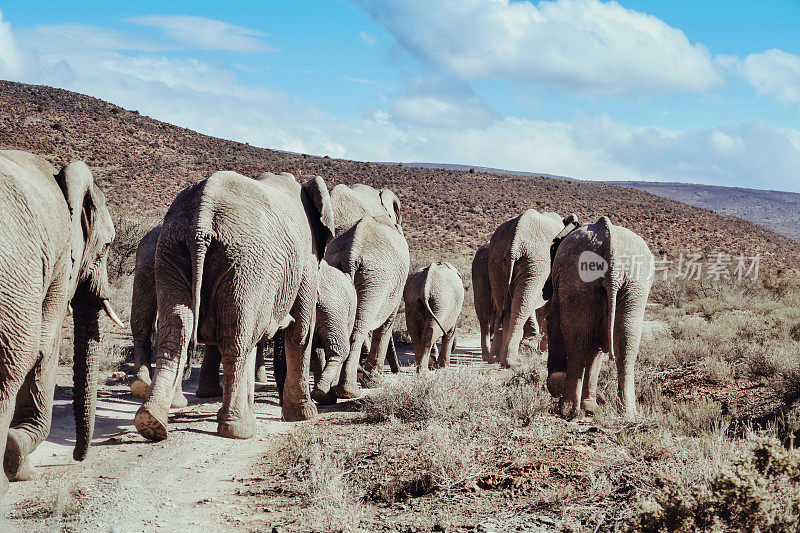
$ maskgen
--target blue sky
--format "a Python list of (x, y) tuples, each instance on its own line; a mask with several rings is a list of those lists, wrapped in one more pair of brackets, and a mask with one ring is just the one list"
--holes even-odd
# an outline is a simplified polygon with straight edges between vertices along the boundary
[(595, 0), (514, 1), (504, 0), (372, 0), (199, 2), (4, 2), (0, 7), (0, 78), (51, 85), (93, 95), (157, 118), (210, 134), (266, 147), (362, 160), (450, 162), (549, 173), (587, 179), (635, 179), (681, 181), (800, 191), (800, 2), (686, 1), (632, 0), (612, 3)]

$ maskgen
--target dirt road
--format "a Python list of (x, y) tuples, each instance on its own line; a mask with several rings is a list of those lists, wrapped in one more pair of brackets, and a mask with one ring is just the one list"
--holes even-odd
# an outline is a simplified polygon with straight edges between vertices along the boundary
[[(254, 475), (257, 461), (269, 452), (275, 435), (292, 431), (302, 423), (282, 423), (273, 380), (256, 386), (256, 415), (259, 423), (257, 436), (244, 441), (221, 438), (216, 435), (216, 414), (221, 405), (219, 401), (194, 398), (198, 369), (194, 369), (191, 382), (184, 384), (189, 406), (171, 415), (169, 439), (160, 443), (149, 443), (135, 431), (132, 420), (140, 402), (130, 394), (128, 386), (119, 380), (100, 387), (94, 442), (85, 463), (73, 462), (74, 426), (71, 402), (71, 368), (60, 368), (50, 437), (32, 455), (38, 474), (35, 480), (12, 483), (7, 500), (7, 518), (0, 526), (3, 531), (175, 531), (249, 530), (266, 525), (263, 509), (259, 509), (258, 499), (248, 495), (236, 481)], [(477, 336), (462, 339), (453, 361), (462, 363), (480, 360)], [(405, 366), (414, 362), (407, 348), (399, 354)], [(340, 405), (319, 410), (323, 421), (328, 412), (348, 408)]]

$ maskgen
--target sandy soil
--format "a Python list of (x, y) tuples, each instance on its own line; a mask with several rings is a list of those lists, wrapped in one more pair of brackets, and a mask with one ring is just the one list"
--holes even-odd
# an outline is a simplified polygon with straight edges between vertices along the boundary
[[(161, 443), (150, 443), (138, 434), (133, 425), (133, 418), (140, 402), (132, 396), (124, 380), (110, 378), (100, 388), (94, 442), (85, 463), (73, 462), (74, 426), (71, 399), (71, 368), (61, 368), (57, 386), (52, 428), (49, 438), (37, 448), (32, 457), (38, 472), (36, 480), (12, 483), (7, 499), (6, 520), (0, 522), (0, 531), (163, 531), (186, 530), (194, 531), (249, 530), (269, 526), (267, 516), (257, 500), (242, 490), (242, 481), (255, 475), (259, 461), (270, 449), (270, 443), (275, 435), (292, 431), (301, 423), (281, 422), (274, 382), (256, 385), (256, 414), (259, 423), (257, 436), (241, 442), (216, 436), (216, 413), (220, 406), (218, 399), (202, 400), (195, 397), (198, 369), (194, 369), (192, 381), (183, 385), (189, 402), (188, 407), (173, 412), (170, 419), (169, 438)], [(480, 359), (477, 336), (462, 337), (453, 362), (470, 363)], [(316, 425), (340, 411), (350, 409), (345, 401), (336, 406), (321, 408)], [(400, 352), (405, 371), (410, 371), (413, 357), (406, 348)]]

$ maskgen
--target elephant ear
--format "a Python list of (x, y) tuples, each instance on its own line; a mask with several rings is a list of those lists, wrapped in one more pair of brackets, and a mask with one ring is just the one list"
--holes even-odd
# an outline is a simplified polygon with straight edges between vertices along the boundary
[(401, 203), (397, 195), (391, 189), (385, 188), (380, 193), (380, 198), (382, 206), (388, 213), (390, 218), (402, 235), (402, 222)]
[(70, 286), (74, 289), (77, 285), (83, 261), (84, 253), (88, 240), (93, 233), (96, 216), (96, 200), (94, 196), (93, 178), (89, 168), (83, 161), (75, 161), (65, 167), (56, 175), (56, 179), (66, 199), (70, 213), (70, 221), (72, 269), (70, 277)]
[(314, 243), (314, 249), (318, 259), (322, 259), (328, 242), (333, 238), (335, 230), (335, 223), (331, 198), (323, 177), (318, 176), (303, 183), (302, 188), (302, 199), (311, 226)]

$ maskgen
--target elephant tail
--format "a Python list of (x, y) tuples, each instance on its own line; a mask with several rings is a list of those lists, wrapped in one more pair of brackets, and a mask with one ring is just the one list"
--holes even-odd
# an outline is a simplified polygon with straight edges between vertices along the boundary
[(607, 324), (607, 329), (608, 351), (610, 357), (614, 359), (615, 355), (614, 350), (614, 335), (617, 301), (616, 303), (618, 290), (613, 284), (613, 281), (609, 279), (606, 287), (606, 291), (608, 300), (607, 307), (608, 311)]
[(431, 263), (428, 268), (428, 272), (425, 278), (425, 281), (423, 289), (423, 299), (422, 297), (423, 304), (428, 313), (430, 314), (436, 323), (441, 329), (444, 335), (448, 331), (443, 327), (441, 323), (431, 308), (429, 303), (430, 291), (430, 283), (433, 266), (434, 268), (434, 263)]
[(190, 340), (189, 355), (193, 352), (197, 345), (198, 335), (200, 305), (205, 257), (211, 240), (210, 235), (198, 232), (193, 243), (190, 247), (190, 252), (192, 268), (192, 311), (193, 317), (192, 332)]

